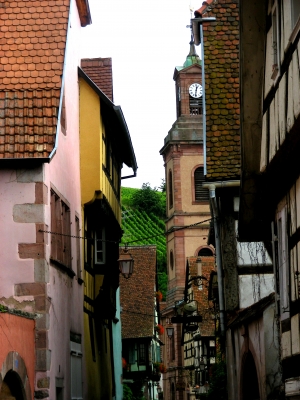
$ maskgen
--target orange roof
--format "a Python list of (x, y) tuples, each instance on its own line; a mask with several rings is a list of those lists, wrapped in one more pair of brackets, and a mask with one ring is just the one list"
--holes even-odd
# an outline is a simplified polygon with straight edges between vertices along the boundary
[[(61, 89), (69, 13), (70, 0), (26, 0), (4, 0), (0, 8), (0, 140), (0, 158), (41, 158), (48, 157), (54, 146)], [(85, 12), (88, 8), (87, 0), (76, 0), (86, 5)]]

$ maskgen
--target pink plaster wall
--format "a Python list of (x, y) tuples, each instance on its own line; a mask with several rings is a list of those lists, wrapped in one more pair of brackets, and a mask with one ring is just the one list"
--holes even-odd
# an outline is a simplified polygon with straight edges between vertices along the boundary
[[(47, 347), (51, 352), (51, 365), (49, 371), (38, 371), (35, 379), (34, 322), (22, 319), (22, 324), (11, 322), (5, 327), (7, 334), (1, 335), (0, 356), (2, 361), (8, 351), (14, 349), (24, 352), (25, 360), (29, 359), (28, 364), (28, 369), (33, 390), (38, 390), (37, 383), (38, 379), (45, 376), (50, 378), (49, 398), (55, 399), (55, 377), (64, 377), (64, 398), (70, 398), (70, 331), (83, 334), (83, 285), (79, 285), (76, 276), (72, 279), (55, 267), (49, 266), (49, 277), (45, 280), (47, 285), (45, 314), (49, 313), (49, 321), (40, 329), (47, 332)], [(70, 204), (71, 220), (71, 234), (75, 236), (75, 213), (80, 219), (81, 227), (80, 171), (79, 134), (79, 93), (77, 68), (80, 64), (79, 47), (81, 27), (75, 0), (71, 0), (71, 22), (68, 34), (66, 56), (66, 67), (64, 75), (65, 104), (67, 115), (67, 128), (66, 135), (59, 133), (57, 151), (49, 164), (44, 164), (37, 169), (39, 179), (46, 187), (46, 202), (42, 207), (42, 221), (37, 221), (50, 229), (50, 190), (53, 185)], [(15, 296), (15, 283), (35, 283), (35, 260), (31, 258), (23, 259), (19, 258), (18, 247), (20, 243), (37, 243), (36, 223), (14, 221), (14, 206), (19, 205), (34, 205), (36, 200), (35, 191), (36, 185), (33, 170), (29, 174), (29, 180), (19, 176), (15, 170), (0, 170), (0, 235), (1, 239), (0, 252), (1, 267), (0, 272), (0, 303), (6, 304), (10, 303), (11, 307), (22, 308), (25, 303), (31, 303), (34, 309), (34, 296)], [(50, 250), (50, 234), (45, 234), (45, 260), (49, 265)], [(72, 239), (72, 268), (77, 274), (76, 255), (76, 239)], [(3, 314), (3, 319), (11, 319), (9, 314)], [(2, 341), (3, 335), (6, 341), (4, 345)], [(15, 345), (19, 341), (19, 348)], [(32, 346), (27, 343), (32, 342)]]
[[(35, 358), (35, 324), (34, 320), (7, 313), (0, 313), (1, 340), (0, 349), (0, 366), (1, 370), (9, 352), (17, 352), (24, 361), (32, 395), (34, 392), (34, 380)], [(5, 379), (3, 375), (1, 379)]]

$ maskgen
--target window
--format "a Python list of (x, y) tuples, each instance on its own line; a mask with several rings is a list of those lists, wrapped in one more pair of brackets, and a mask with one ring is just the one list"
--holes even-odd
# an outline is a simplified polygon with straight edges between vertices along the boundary
[(130, 343), (128, 347), (128, 363), (131, 364), (135, 364), (136, 362), (135, 349), (135, 345), (134, 343)]
[(203, 247), (205, 248), (201, 248), (198, 253), (198, 256), (213, 256), (213, 253), (211, 249), (207, 247)]
[(82, 277), (81, 263), (80, 254), (80, 226), (79, 219), (76, 215), (75, 217), (75, 221), (76, 237), (76, 257), (77, 271), (77, 275), (78, 279), (81, 279)]
[(172, 249), (170, 252), (170, 267), (172, 271), (174, 268), (174, 257)]
[(103, 227), (97, 227), (95, 233), (95, 263), (98, 264), (104, 264), (105, 262), (105, 231)]
[(70, 343), (71, 351), (71, 399), (74, 400), (79, 400), (83, 399), (82, 382), (82, 358), (81, 343), (79, 343), (71, 341)]
[(271, 78), (275, 80), (279, 74), (280, 61), (280, 57), (279, 36), (279, 24), (278, 5), (277, 0), (275, 0), (272, 9), (272, 39), (273, 57), (272, 74)]
[(278, 264), (279, 278), (280, 310), (281, 320), (287, 319), (290, 315), (289, 308), (289, 266), (288, 243), (288, 238), (287, 231), (288, 233), (287, 224), (287, 209), (285, 206), (278, 214), (277, 224), (278, 240)]
[(70, 210), (69, 206), (51, 189), (51, 233), (51, 259), (56, 261), (60, 263), (69, 268), (71, 268), (71, 231)]
[(169, 204), (169, 208), (173, 208), (173, 185), (172, 172), (173, 171), (169, 170), (168, 183), (168, 194)]
[(202, 115), (203, 113), (203, 108), (202, 110), (203, 104), (202, 106), (203, 101), (202, 100), (202, 96), (199, 98), (194, 98), (190, 96), (189, 98), (190, 114), (191, 115)]
[(194, 355), (194, 347), (192, 343), (188, 343), (187, 346), (186, 344), (184, 349), (185, 355), (185, 359), (188, 359), (193, 357)]
[[(175, 359), (175, 343), (174, 334), (169, 340), (169, 359), (170, 361), (174, 361)], [(175, 334), (175, 329), (174, 332)]]
[(141, 365), (146, 365), (146, 347), (145, 343), (139, 343), (138, 348), (138, 364)]
[(293, 0), (291, 1), (292, 13), (292, 29), (294, 28), (299, 18), (300, 14), (300, 4), (299, 0)]
[(204, 169), (203, 167), (197, 167), (194, 173), (194, 191), (195, 201), (209, 201), (209, 193), (208, 189), (204, 188), (203, 187), (203, 183), (205, 182)]
[(66, 135), (67, 125), (66, 113), (65, 98), (65, 94), (63, 95), (62, 106), (60, 120), (61, 126), (61, 130), (64, 135)]

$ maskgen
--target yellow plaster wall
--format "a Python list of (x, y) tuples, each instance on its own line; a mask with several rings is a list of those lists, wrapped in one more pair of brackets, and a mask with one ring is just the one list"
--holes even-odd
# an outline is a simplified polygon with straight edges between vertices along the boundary
[[(100, 388), (99, 381), (100, 373), (101, 369), (99, 363), (99, 355), (97, 360), (95, 363), (93, 360), (91, 348), (90, 338), (89, 321), (89, 316), (84, 312), (84, 330), (85, 336), (84, 334), (85, 354), (85, 361), (87, 366), (86, 370), (88, 386), (88, 393), (87, 395), (89, 399), (95, 400), (100, 398)], [(98, 356), (97, 341), (95, 339), (95, 351)], [(96, 337), (96, 333), (94, 330), (94, 337)]]
[(106, 133), (101, 118), (101, 106), (98, 94), (82, 79), (80, 79), (80, 144), (81, 196), (83, 205), (95, 200), (95, 198), (105, 196), (111, 207), (119, 223), (121, 223), (121, 209), (120, 204), (109, 180), (103, 170), (103, 157), (105, 153), (102, 136)]
[(82, 205), (93, 201), (95, 195), (95, 191), (101, 190), (102, 164), (102, 128), (100, 118), (100, 100), (98, 96), (86, 82), (82, 79), (80, 79), (80, 147), (81, 191)]
[(185, 234), (185, 256), (188, 257), (195, 256), (198, 254), (195, 254), (196, 250), (201, 246), (207, 246), (208, 228), (205, 229), (201, 229), (187, 230)]

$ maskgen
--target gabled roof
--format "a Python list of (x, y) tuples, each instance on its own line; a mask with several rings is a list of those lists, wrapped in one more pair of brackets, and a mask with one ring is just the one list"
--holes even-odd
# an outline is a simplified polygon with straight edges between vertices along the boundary
[(196, 63), (193, 64), (186, 67), (182, 66), (182, 67), (177, 66), (174, 70), (173, 79), (174, 80), (177, 78), (178, 74), (183, 73), (199, 73), (199, 69), (201, 72), (202, 68), (201, 65)]
[[(130, 278), (126, 279), (120, 276), (120, 302), (122, 310), (121, 318), (122, 326), (122, 339), (143, 338), (148, 338), (153, 336), (154, 328), (154, 318), (156, 271), (156, 246), (136, 246), (127, 248), (134, 260), (134, 271)], [(120, 249), (120, 254), (124, 253), (124, 249)]]
[(102, 115), (103, 120), (105, 125), (110, 127), (110, 133), (115, 140), (114, 142), (118, 144), (116, 149), (119, 153), (121, 160), (136, 173), (137, 169), (137, 165), (135, 155), (132, 144), (130, 135), (122, 110), (120, 106), (116, 106), (100, 89), (81, 68), (78, 67), (78, 73), (81, 78), (83, 78), (98, 95), (100, 99)]
[[(68, 25), (70, 0), (44, 0), (38, 2), (34, 0), (3, 1), (0, 10), (1, 27), (0, 32), (0, 55), (1, 59), (0, 76), (0, 159), (30, 159), (44, 161), (48, 158), (54, 147), (56, 133), (61, 92), (63, 69)], [(80, 11), (86, 11), (85, 24), (90, 20), (87, 0), (77, 0), (77, 4), (81, 6)], [(84, 18), (80, 12), (81, 24)]]

